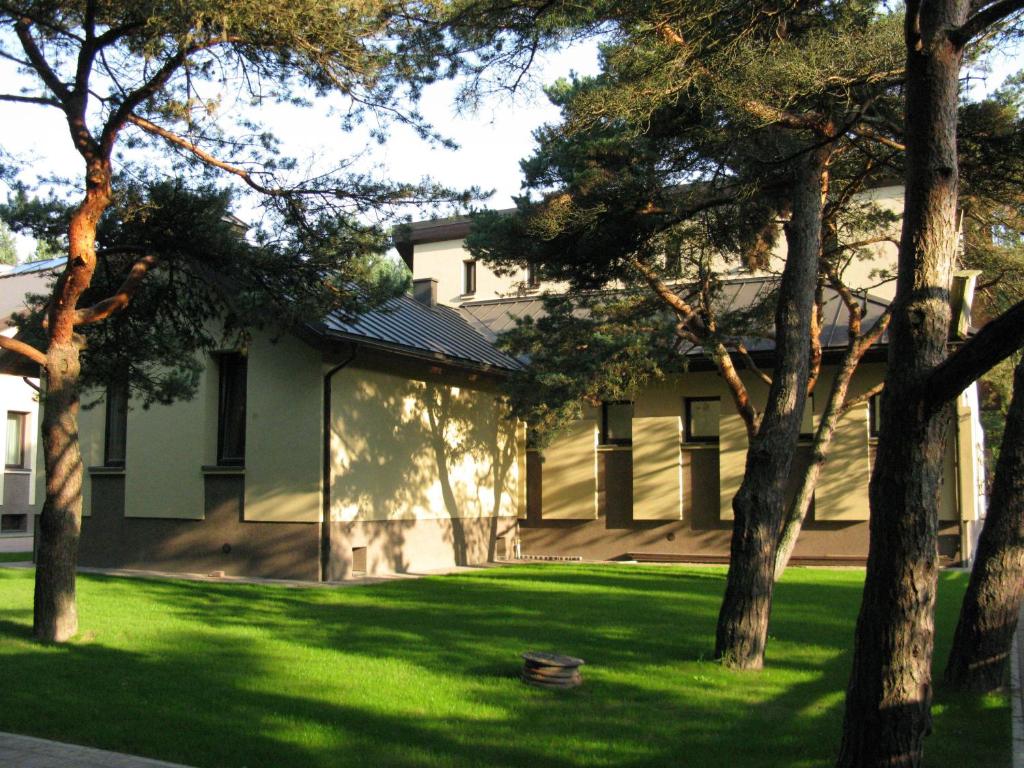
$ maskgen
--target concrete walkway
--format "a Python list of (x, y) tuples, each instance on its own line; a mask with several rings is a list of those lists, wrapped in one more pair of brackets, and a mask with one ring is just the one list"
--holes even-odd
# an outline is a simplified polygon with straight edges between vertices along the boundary
[(12, 768), (187, 768), (187, 766), (85, 747), (30, 737), (0, 732), (0, 766)]

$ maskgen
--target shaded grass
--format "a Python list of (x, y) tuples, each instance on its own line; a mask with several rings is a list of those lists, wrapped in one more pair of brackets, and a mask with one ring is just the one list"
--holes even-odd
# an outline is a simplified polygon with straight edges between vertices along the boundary
[(26, 562), (32, 560), (32, 553), (30, 552), (0, 552), (0, 562)]
[[(767, 670), (756, 673), (733, 673), (708, 660), (725, 572), (717, 568), (533, 565), (484, 570), (475, 573), (333, 590), (80, 576), (81, 635), (65, 647), (42, 647), (30, 641), (32, 572), (0, 571), (0, 728), (201, 766), (665, 766), (820, 766), (832, 763), (838, 743), (853, 626), (864, 572), (790, 569), (777, 592)], [(1009, 707), (1003, 697), (952, 697), (939, 689), (933, 735), (925, 743), (930, 765), (1009, 765)], [(585, 686), (565, 693), (531, 689), (518, 682), (519, 653), (528, 649), (561, 651), (586, 658)], [(944, 660), (966, 579), (963, 574), (943, 574), (939, 597), (937, 659)]]

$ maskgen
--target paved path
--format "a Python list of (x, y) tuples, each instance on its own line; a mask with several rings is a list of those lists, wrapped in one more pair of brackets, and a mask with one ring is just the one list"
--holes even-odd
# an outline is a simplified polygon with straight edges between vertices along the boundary
[(0, 732), (0, 765), (10, 768), (186, 768), (188, 767), (150, 759), (24, 736)]

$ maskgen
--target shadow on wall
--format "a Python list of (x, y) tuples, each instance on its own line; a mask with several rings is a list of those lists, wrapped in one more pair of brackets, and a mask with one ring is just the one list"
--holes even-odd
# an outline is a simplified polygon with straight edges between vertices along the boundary
[(331, 482), (331, 578), (342, 578), (359, 569), (365, 556), (365, 573), (409, 571), (485, 562), (497, 556), (497, 540), (515, 527), (517, 493), (516, 426), (497, 394), (433, 381), (417, 381), (377, 372), (354, 370), (338, 383), (333, 399)]

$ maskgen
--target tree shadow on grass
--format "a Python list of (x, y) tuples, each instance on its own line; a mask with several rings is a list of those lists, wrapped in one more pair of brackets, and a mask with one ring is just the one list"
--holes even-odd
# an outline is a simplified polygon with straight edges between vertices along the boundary
[[(238, 585), (83, 578), (80, 591), (84, 623), (93, 639), (42, 649), (30, 642), (21, 607), (0, 603), (0, 655), (6, 683), (0, 696), (0, 728), (153, 756), (199, 766), (553, 766), (819, 766), (833, 761), (849, 664), (848, 648), (860, 592), (859, 576), (815, 585), (811, 576), (782, 584), (778, 595), (767, 671), (752, 674), (732, 672), (699, 658), (710, 648), (723, 581), (703, 571), (523, 568), (342, 590), (302, 590)], [(584, 687), (564, 692), (530, 689), (515, 679), (520, 652), (530, 648), (562, 650), (585, 657)], [(934, 764), (988, 764), (970, 742), (931, 738), (926, 749), (942, 758)], [(981, 712), (972, 727), (998, 727), (1003, 711)]]

